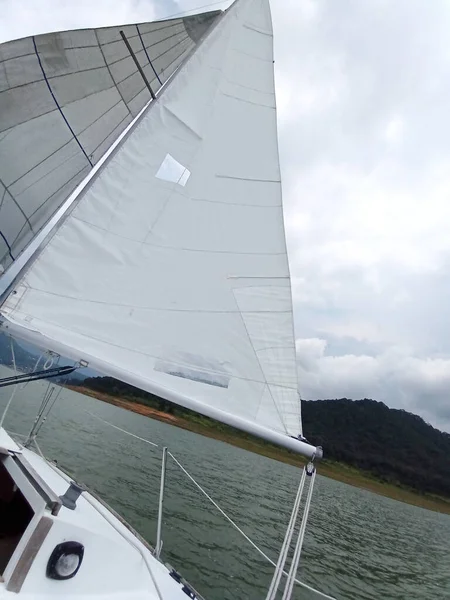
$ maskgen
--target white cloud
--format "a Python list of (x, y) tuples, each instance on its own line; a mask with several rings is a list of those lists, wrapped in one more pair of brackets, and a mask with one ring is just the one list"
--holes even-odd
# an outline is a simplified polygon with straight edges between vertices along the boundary
[(195, 8), (211, 4), (210, 10), (224, 8), (230, 4), (230, 0), (210, 2), (199, 0), (94, 0), (47, 0), (0, 0), (0, 42), (37, 34), (70, 29), (111, 26), (115, 25), (149, 21), (159, 18), (164, 18), (189, 12), (194, 12)]
[(420, 0), (405, 1), (317, 0), (309, 19), (304, 17), (310, 3), (290, 2), (288, 11), (279, 3), (273, 5), (276, 40), (276, 66), (284, 97), (280, 125), (280, 149), (284, 183), (285, 219), (290, 254), (297, 336), (307, 339), (297, 343), (301, 370), (300, 387), (304, 397), (372, 397), (419, 413), (432, 422), (450, 430), (449, 406), (450, 336), (450, 126), (448, 103), (450, 96), (450, 5), (443, 0), (424, 5)]
[[(34, 1), (26, 0), (0, 0), (0, 8), (2, 16), (0, 23), (0, 42), (41, 33), (71, 29), (100, 26), (107, 26), (135, 22), (149, 21), (156, 18), (155, 3), (150, 0), (124, 0), (112, 3), (111, 0), (79, 0), (75, 3), (71, 0), (38, 0)], [(114, 10), (110, 9), (114, 3)]]

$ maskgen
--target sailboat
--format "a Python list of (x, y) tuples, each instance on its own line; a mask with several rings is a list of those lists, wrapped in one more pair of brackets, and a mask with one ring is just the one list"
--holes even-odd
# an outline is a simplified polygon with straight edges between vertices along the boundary
[[(297, 376), (290, 277), (284, 229), (278, 153), (271, 14), (268, 0), (236, 0), (227, 10), (150, 23), (40, 35), (0, 45), (0, 60), (5, 76), (0, 98), (0, 176), (3, 188), (0, 210), (0, 258), (3, 265), (0, 331), (49, 351), (52, 361), (31, 373), (1, 379), (0, 386), (49, 377), (87, 366), (311, 459), (301, 474), (294, 507), (266, 600), (273, 600), (282, 587), (284, 600), (292, 597), (316, 472), (322, 449), (309, 444), (303, 436)], [(18, 594), (31, 599), (55, 597), (110, 598), (201, 598), (176, 570), (161, 560), (161, 540), (152, 548), (106, 504), (31, 447), (14, 440), (2, 427), (0, 431), (0, 494), (5, 506), (20, 515), (13, 539), (7, 539), (0, 549), (2, 574), (0, 597)], [(56, 355), (74, 360), (72, 368), (53, 366)]]

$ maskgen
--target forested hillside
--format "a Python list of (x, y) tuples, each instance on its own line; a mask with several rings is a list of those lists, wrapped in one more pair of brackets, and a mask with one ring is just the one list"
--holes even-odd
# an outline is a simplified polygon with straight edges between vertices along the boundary
[(434, 428), (418, 416), (402, 410), (388, 408), (385, 404), (367, 399), (354, 401), (346, 398), (335, 400), (324, 400), (304, 402), (302, 410), (304, 430), (311, 441), (324, 447), (327, 457), (369, 471), (381, 479), (394, 483), (399, 483), (421, 491), (443, 495), (450, 497), (450, 435)]

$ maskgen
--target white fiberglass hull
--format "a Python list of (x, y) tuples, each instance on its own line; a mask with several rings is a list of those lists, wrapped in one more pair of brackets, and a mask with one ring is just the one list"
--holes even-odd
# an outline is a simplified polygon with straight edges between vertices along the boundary
[[(19, 492), (31, 508), (30, 519), (9, 559), (3, 566), (3, 579), (0, 583), (0, 598), (19, 597), (32, 600), (52, 598), (78, 599), (113, 598), (127, 600), (183, 600), (200, 597), (191, 588), (167, 567), (153, 556), (151, 548), (105, 505), (85, 490), (76, 500), (74, 510), (61, 503), (55, 507), (50, 498), (57, 500), (67, 492), (72, 480), (56, 467), (29, 449), (18, 447), (4, 431), (0, 429), (0, 445), (3, 479), (0, 488), (1, 502), (5, 498), (3, 481), (11, 476)], [(57, 546), (73, 541), (84, 548), (81, 563), (75, 575), (65, 580), (49, 577), (49, 559)], [(6, 537), (0, 535), (0, 555), (5, 552)]]

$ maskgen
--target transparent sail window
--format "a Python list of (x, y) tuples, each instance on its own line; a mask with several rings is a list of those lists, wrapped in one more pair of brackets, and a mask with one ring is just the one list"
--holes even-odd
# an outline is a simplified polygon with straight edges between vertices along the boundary
[(156, 177), (169, 182), (176, 183), (184, 187), (186, 184), (190, 176), (190, 171), (177, 161), (169, 154), (167, 154), (164, 159), (156, 174)]

